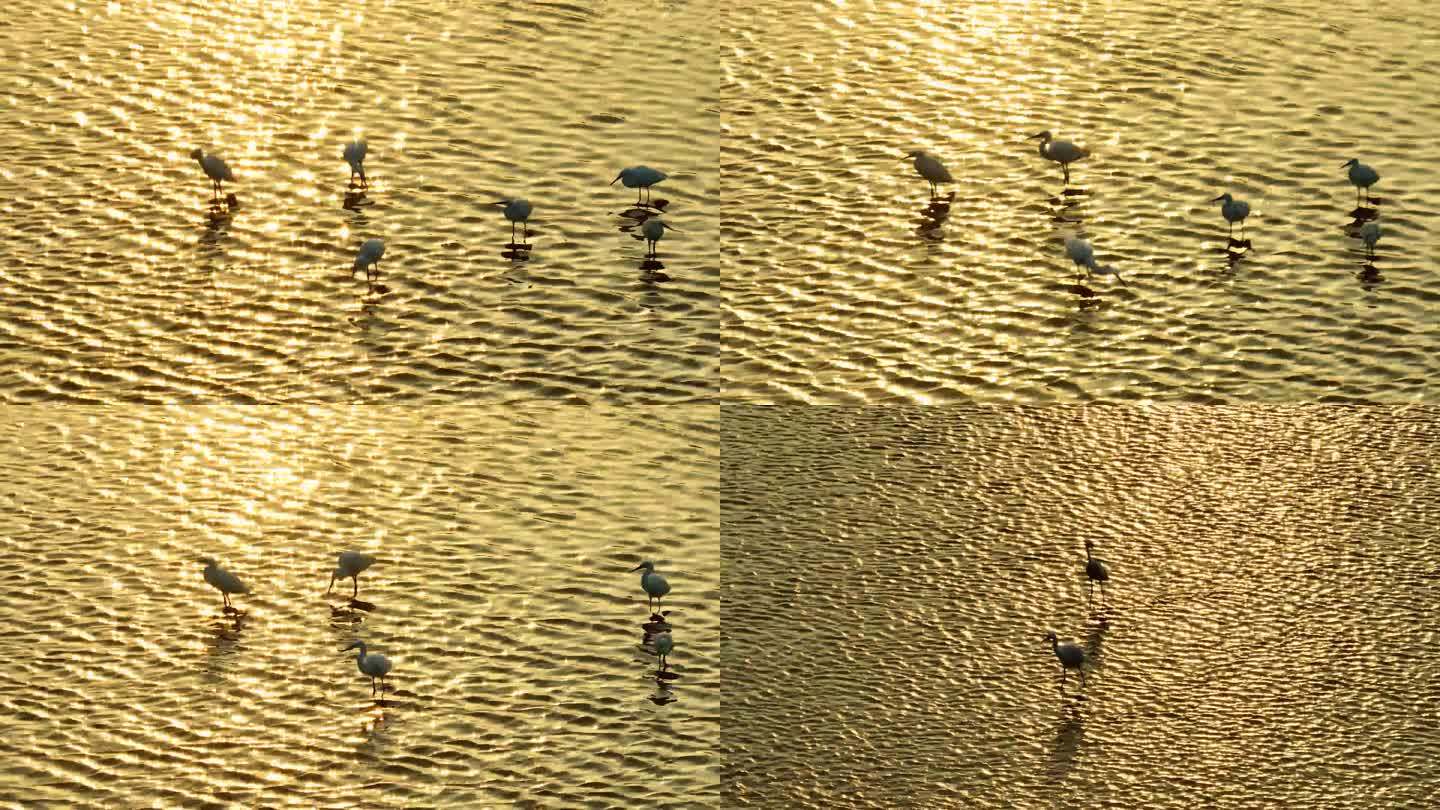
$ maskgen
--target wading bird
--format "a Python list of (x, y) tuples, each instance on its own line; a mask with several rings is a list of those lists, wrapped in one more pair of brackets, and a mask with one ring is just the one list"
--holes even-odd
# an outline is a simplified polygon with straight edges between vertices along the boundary
[(673, 649), (674, 644), (671, 634), (667, 632), (656, 635), (653, 640), (654, 648), (658, 656), (659, 662), (657, 672), (662, 672), (669, 667), (665, 659)]
[(914, 168), (918, 174), (929, 182), (932, 199), (938, 197), (938, 183), (953, 183), (953, 177), (937, 156), (923, 150), (911, 150), (904, 159), (914, 158)]
[(1360, 231), (1360, 236), (1367, 248), (1368, 256), (1373, 260), (1375, 253), (1375, 245), (1381, 238), (1382, 232), (1379, 224), (1372, 221), (1364, 225)]
[[(504, 217), (512, 223), (512, 243), (515, 238), (515, 227), (517, 222), (528, 227), (528, 219), (533, 208), (529, 201), (517, 198), (498, 201), (492, 204), (503, 207)], [(522, 236), (529, 236), (527, 227), (522, 227)]]
[(647, 241), (648, 251), (649, 256), (655, 256), (658, 249), (658, 241), (663, 237), (665, 230), (679, 231), (657, 217), (652, 217), (646, 221), (642, 227), (642, 233)]
[(387, 657), (378, 653), (367, 654), (366, 644), (362, 641), (357, 640), (340, 651), (345, 652), (358, 647), (356, 659), (358, 669), (363, 674), (370, 677), (372, 681), (372, 697), (376, 690), (375, 679), (380, 678), (380, 691), (383, 697), (385, 675), (391, 670), (391, 663)]
[(1042, 139), (1038, 150), (1041, 157), (1060, 163), (1062, 167), (1065, 186), (1069, 185), (1069, 164), (1077, 161), (1090, 155), (1089, 150), (1068, 141), (1062, 141), (1052, 140), (1051, 131), (1045, 130), (1026, 139)]
[(218, 201), (224, 181), (233, 181), (233, 174), (224, 160), (216, 155), (204, 153), (202, 149), (196, 148), (190, 154), (191, 158), (197, 160), (205, 173), (210, 179), (212, 183), (212, 201)]
[(336, 568), (332, 572), (332, 576), (327, 593), (331, 592), (337, 579), (352, 578), (353, 583), (352, 598), (358, 597), (358, 574), (369, 568), (377, 560), (373, 556), (354, 551), (344, 551), (339, 554)]
[(358, 252), (352, 270), (352, 276), (357, 271), (362, 269), (366, 271), (367, 280), (371, 280), (372, 276), (370, 270), (373, 266), (375, 270), (374, 277), (378, 278), (379, 273), (378, 266), (385, 249), (383, 241), (379, 239), (370, 239), (363, 243)]
[(1092, 596), (1095, 583), (1099, 582), (1102, 595), (1102, 602), (1104, 598), (1104, 585), (1109, 579), (1109, 573), (1108, 568), (1102, 560), (1092, 557), (1093, 541), (1086, 539), (1085, 548), (1087, 557), (1086, 574), (1089, 581)]
[(206, 582), (221, 591), (224, 605), (227, 608), (234, 609), (230, 600), (230, 594), (247, 594), (250, 590), (240, 579), (233, 574), (219, 567), (217, 562), (213, 558), (204, 557), (197, 560), (205, 564), (204, 577)]
[(1076, 237), (1070, 237), (1065, 240), (1065, 248), (1068, 256), (1077, 267), (1093, 268), (1095, 264), (1093, 246), (1087, 240)]
[(1230, 227), (1230, 236), (1233, 240), (1233, 227), (1236, 222), (1242, 223), (1242, 240), (1244, 236), (1244, 221), (1248, 217), (1250, 210), (1248, 203), (1234, 199), (1232, 195), (1228, 192), (1216, 198), (1210, 202), (1223, 202), (1221, 209), (1222, 215)]
[(1079, 672), (1082, 686), (1086, 683), (1083, 667), (1085, 660), (1084, 650), (1079, 646), (1069, 643), (1059, 643), (1056, 634), (1052, 631), (1045, 636), (1045, 640), (1052, 644), (1052, 649), (1062, 665), (1062, 685), (1067, 678), (1069, 669), (1075, 669)]
[(647, 594), (647, 609), (652, 601), (658, 609), (662, 597), (670, 592), (670, 587), (666, 579), (661, 575), (655, 572), (655, 564), (650, 561), (644, 561), (631, 571), (643, 571), (641, 578), (641, 586)]
[(641, 205), (641, 194), (648, 201), (650, 187), (663, 181), (669, 176), (665, 173), (646, 166), (635, 166), (622, 169), (610, 185), (614, 185), (615, 181), (621, 182), (625, 188), (637, 188), (637, 205)]
[(351, 174), (350, 180), (352, 184), (357, 174), (360, 180), (359, 188), (368, 188), (368, 183), (365, 176), (363, 165), (368, 149), (366, 141), (360, 139), (351, 142), (344, 147), (343, 157), (350, 166)]
[(1367, 203), (1369, 199), (1369, 188), (1379, 181), (1380, 177), (1374, 169), (1353, 158), (1344, 164), (1340, 168), (1349, 168), (1348, 178), (1357, 190), (1357, 207), (1361, 206), (1361, 194), (1363, 190)]

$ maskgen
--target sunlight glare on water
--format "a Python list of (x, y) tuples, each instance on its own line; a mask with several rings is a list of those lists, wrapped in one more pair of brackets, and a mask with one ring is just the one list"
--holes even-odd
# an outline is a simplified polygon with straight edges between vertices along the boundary
[[(717, 206), (718, 78), (712, 49), (714, 23), (705, 5), (518, 4), (245, 2), (73, 4), (26, 0), (10, 6), (0, 36), (0, 153), (0, 237), (7, 255), (0, 267), (0, 366), (0, 400), (151, 403), (203, 396), (237, 401), (547, 397), (586, 402), (704, 401), (713, 390), (718, 338)], [(659, 260), (668, 282), (648, 268), (626, 190), (606, 185), (620, 168), (639, 163), (660, 167), (671, 176), (654, 194), (669, 201), (666, 219), (684, 232), (666, 240)], [(227, 219), (209, 220), (210, 183), (190, 154), (197, 146), (226, 160), (235, 177), (224, 188), (240, 200)], [(512, 256), (509, 225), (493, 201), (524, 196), (534, 203), (528, 261)], [(358, 245), (368, 237), (386, 240), (380, 295), (348, 274)], [(343, 146), (355, 137), (367, 138), (369, 191), (349, 208)], [(616, 36), (642, 20), (646, 36)]]
[[(499, 406), (251, 407), (1, 409), (0, 586), (0, 660), (6, 661), (0, 805), (147, 806), (463, 807), (718, 806), (718, 407), (673, 410), (667, 417), (544, 405), (518, 414)], [(654, 659), (638, 646), (648, 614), (633, 566), (654, 559), (672, 583), (675, 681), (657, 685)], [(357, 638), (393, 661), (384, 705), (377, 705), (346, 646)], [(379, 560), (358, 579), (361, 607), (349, 608), (350, 582), (325, 593), (339, 550), (367, 550)], [(205, 583), (200, 556), (213, 556), (252, 590), (232, 598), (244, 616), (222, 615), (220, 593)]]

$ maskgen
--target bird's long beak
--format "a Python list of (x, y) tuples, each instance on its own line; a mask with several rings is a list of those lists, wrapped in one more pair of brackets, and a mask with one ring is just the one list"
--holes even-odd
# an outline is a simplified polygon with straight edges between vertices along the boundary
[(503, 207), (508, 205), (509, 201), (502, 200), (490, 203), (496, 206), (501, 206)]
[(1346, 168), (1350, 166), (1356, 162), (1356, 159), (1352, 159), (1342, 164), (1341, 168)]
[(622, 174), (618, 175), (617, 176), (609, 185), (614, 185), (614, 183), (619, 181), (623, 176), (623, 172)]
[(1222, 196), (1215, 198), (1210, 202), (1213, 202), (1221, 201), (1224, 199), (1223, 194)]
[(333, 586), (336, 580), (334, 573), (332, 571), (332, 576), (330, 581), (330, 585), (327, 589), (327, 594), (333, 590)]
[(631, 568), (631, 572), (639, 571), (644, 569), (644, 565), (639, 565), (632, 569)]
[(662, 221), (662, 227), (666, 229), (676, 231), (680, 231), (680, 229), (674, 227), (665, 222)]
[(1027, 136), (1026, 140), (1031, 139), (1041, 138), (1043, 133), (1038, 133), (1031, 136)]

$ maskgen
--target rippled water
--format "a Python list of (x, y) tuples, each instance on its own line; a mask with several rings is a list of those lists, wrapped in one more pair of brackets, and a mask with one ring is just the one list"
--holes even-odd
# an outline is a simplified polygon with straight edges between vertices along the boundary
[[(0, 804), (68, 806), (719, 807), (718, 408), (679, 408), (666, 417), (534, 406), (521, 412), (469, 405), (462, 407), (287, 408), (1, 409), (0, 498), (0, 660), (6, 661)], [(675, 680), (662, 689), (639, 643), (647, 613), (634, 566), (642, 556), (655, 560), (672, 584)], [(372, 550), (380, 561), (360, 577), (361, 610), (345, 607), (350, 593), (324, 595), (335, 553), (344, 547)], [(253, 589), (235, 601), (247, 614), (237, 624), (202, 578), (199, 555), (215, 555)], [(391, 691), (378, 707), (351, 654), (338, 651), (356, 637), (392, 658)]]
[[(1114, 0), (1107, 2), (810, 3), (745, 1), (727, 20), (732, 46), (725, 51), (723, 152), (727, 214), (721, 238), (726, 297), (724, 378), (729, 395), (765, 401), (1048, 401), (1166, 399), (1212, 401), (1417, 400), (1440, 358), (1433, 250), (1440, 185), (1425, 148), (1440, 118), (1434, 84), (1440, 68), (1440, 5), (1419, 0), (1374, 4), (1342, 0), (1317, 9), (1298, 0), (1203, 3)], [(1356, 199), (1341, 164), (1354, 156), (1375, 167), (1383, 236), (1372, 264), (1348, 232)], [(1060, 205), (1061, 171), (1037, 155), (1030, 136), (1046, 128), (1095, 152), (1074, 166), (1074, 205)], [(958, 181), (947, 214), (929, 213), (928, 188), (902, 156), (917, 147), (938, 152)], [(1228, 189), (1251, 204), (1249, 253), (1232, 265), (1217, 196)], [(1129, 287), (1103, 277), (1078, 283), (1061, 241), (1071, 231), (1093, 240), (1099, 262), (1118, 267)]]
[[(0, 264), (0, 366), (0, 399), (151, 402), (202, 397), (244, 401), (543, 396), (588, 402), (705, 400), (713, 390), (719, 339), (717, 218), (718, 88), (712, 7), (703, 3), (449, 3), (180, 2), (82, 3), (24, 0), (11, 6), (0, 35), (0, 153), (0, 235), (7, 257)], [(654, 194), (677, 229), (660, 244), (659, 266), (647, 265), (628, 210), (634, 193), (610, 182), (621, 167), (644, 163), (671, 174)], [(226, 220), (210, 221), (208, 181), (188, 154), (198, 145), (228, 160), (240, 206)], [(529, 261), (511, 260), (509, 225), (491, 201), (521, 195), (534, 203)], [(349, 173), (341, 147), (357, 134), (368, 138), (370, 190), (362, 204), (345, 209)], [(386, 241), (381, 293), (348, 274), (360, 243), (375, 236)], [(641, 24), (645, 37), (622, 35)]]
[[(722, 481), (726, 805), (766, 807), (1430, 807), (1440, 780), (1440, 681), (1434, 615), (1440, 584), (1434, 528), (1440, 521), (1440, 485), (1433, 463), (1440, 409), (1365, 411), (1335, 408), (778, 409), (726, 407)], [(1062, 692), (1058, 662), (1041, 638), (1048, 628), (1086, 647), (1094, 662), (1082, 694), (1073, 675)], [(1089, 537), (1112, 570), (1108, 598), (1087, 604), (1083, 541)]]

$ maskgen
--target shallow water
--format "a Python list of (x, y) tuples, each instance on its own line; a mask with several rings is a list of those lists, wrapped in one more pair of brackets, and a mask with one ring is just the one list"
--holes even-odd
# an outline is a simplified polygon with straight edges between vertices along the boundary
[[(1419, 0), (1373, 5), (1351, 0), (1316, 7), (1300, 1), (1194, 3), (1123, 0), (1088, 2), (811, 3), (743, 2), (727, 19), (730, 40), (723, 63), (725, 201), (722, 254), (726, 291), (724, 379), (729, 396), (764, 401), (855, 402), (1166, 400), (1223, 401), (1418, 400), (1440, 363), (1433, 233), (1440, 224), (1440, 182), (1425, 149), (1440, 119), (1434, 84), (1440, 68), (1440, 6)], [(1382, 181), (1373, 189), (1384, 234), (1373, 263), (1349, 234), (1356, 195), (1340, 165), (1354, 156), (1378, 169)], [(903, 155), (920, 147), (940, 154), (957, 180), (947, 214), (929, 214), (928, 188)], [(1044, 130), (1090, 146), (1094, 155), (1073, 165), (1074, 205), (1061, 205), (1062, 173), (1026, 137)], [(1248, 254), (1232, 264), (1216, 196), (1227, 190), (1251, 204)], [(1093, 241), (1098, 261), (1119, 268), (1127, 288), (1110, 278), (1077, 279), (1061, 243), (1073, 231)]]
[[(7, 254), (0, 266), (0, 399), (11, 401), (154, 402), (200, 397), (242, 401), (552, 397), (580, 402), (703, 401), (713, 392), (719, 340), (718, 201), (718, 88), (712, 7), (703, 3), (352, 4), (155, 2), (80, 4), (21, 0), (0, 30), (0, 153), (0, 238)], [(681, 230), (660, 242), (658, 266), (647, 265), (629, 211), (635, 192), (609, 184), (621, 167), (644, 163), (670, 173), (652, 196), (668, 202), (666, 219)], [(240, 206), (216, 223), (208, 216), (210, 185), (190, 153), (197, 145), (225, 158)], [(524, 196), (534, 204), (528, 261), (510, 257), (510, 227), (492, 201)], [(349, 209), (343, 145), (357, 134), (368, 138), (368, 193)], [(379, 292), (349, 273), (359, 244), (375, 236), (386, 241)], [(643, 21), (646, 37), (615, 36)]]
[[(726, 406), (722, 452), (725, 805), (803, 807), (1430, 807), (1440, 780), (1440, 671), (1435, 662), (1434, 606), (1440, 593), (1434, 526), (1440, 521), (1440, 485), (1433, 463), (1440, 411), (1301, 408), (778, 409)], [(1086, 648), (1093, 662), (1082, 690), (1073, 673), (1062, 689), (1059, 664), (1042, 638), (1048, 628)], [(1088, 600), (1083, 541), (1089, 538), (1112, 571), (1108, 595)]]
[[(261, 407), (1, 409), (0, 498), (0, 660), (6, 661), (0, 805), (53, 806), (552, 807), (719, 807), (718, 408), (671, 409), (668, 417), (536, 406), (519, 413), (473, 405), (422, 409)], [(673, 680), (663, 689), (639, 644), (648, 614), (633, 566), (643, 557), (655, 560), (672, 583)], [(212, 554), (252, 588), (236, 600), (245, 617), (226, 616), (194, 557)], [(391, 691), (378, 706), (346, 645), (358, 637), (392, 659)], [(349, 608), (350, 582), (325, 595), (336, 551), (370, 549), (380, 560), (359, 578), (361, 609)]]

